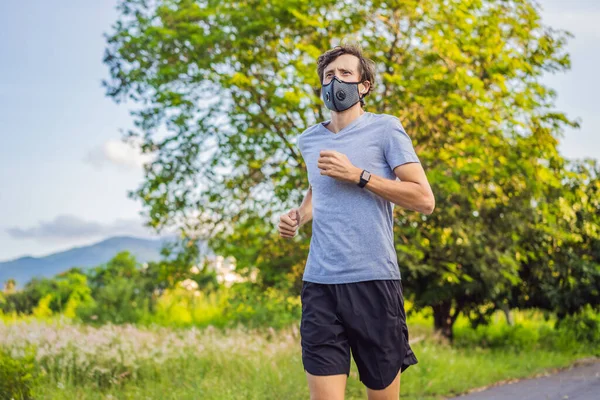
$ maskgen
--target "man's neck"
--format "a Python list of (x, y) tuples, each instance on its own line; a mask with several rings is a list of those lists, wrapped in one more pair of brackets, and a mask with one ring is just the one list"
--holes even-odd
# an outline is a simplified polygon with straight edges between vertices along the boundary
[(334, 133), (337, 133), (357, 118), (364, 114), (365, 112), (360, 105), (358, 102), (356, 105), (342, 112), (331, 111), (331, 122), (325, 126), (329, 130)]

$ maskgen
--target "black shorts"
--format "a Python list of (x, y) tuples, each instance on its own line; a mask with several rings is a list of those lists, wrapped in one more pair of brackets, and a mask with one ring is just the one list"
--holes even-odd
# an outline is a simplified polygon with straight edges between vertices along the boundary
[(372, 280), (345, 284), (322, 284), (304, 281), (301, 292), (302, 314), (300, 328), (303, 366), (306, 371), (313, 375), (329, 375), (344, 374), (349, 375), (351, 363), (350, 350), (357, 366), (360, 380), (368, 388), (378, 390), (385, 388), (393, 382), (399, 370), (403, 371), (418, 362), (408, 342), (409, 337), (406, 320), (401, 280)]

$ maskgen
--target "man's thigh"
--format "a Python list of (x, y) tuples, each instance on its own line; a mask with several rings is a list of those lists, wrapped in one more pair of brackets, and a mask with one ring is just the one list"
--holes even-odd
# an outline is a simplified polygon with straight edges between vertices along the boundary
[(400, 389), (401, 371), (399, 371), (395, 379), (390, 385), (383, 389), (377, 390), (366, 388), (368, 400), (398, 400), (400, 396)]
[[(343, 398), (344, 391), (351, 364), (350, 353), (350, 347), (344, 325), (336, 312), (335, 289), (330, 285), (304, 282), (301, 294), (302, 308), (302, 315), (300, 328), (303, 366), (307, 374), (307, 378), (311, 392), (311, 399), (334, 399)], [(324, 393), (328, 390), (332, 391)]]
[(313, 375), (306, 371), (307, 380), (310, 392), (310, 400), (343, 400), (344, 398), (347, 379), (347, 374), (341, 374), (335, 375), (319, 376)]

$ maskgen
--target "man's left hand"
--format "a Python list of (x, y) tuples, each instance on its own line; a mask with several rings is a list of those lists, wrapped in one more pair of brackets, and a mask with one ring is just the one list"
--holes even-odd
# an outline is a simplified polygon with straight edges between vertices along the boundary
[(345, 182), (354, 183), (359, 183), (362, 170), (352, 164), (346, 155), (334, 150), (320, 150), (320, 156), (317, 163), (319, 169), (321, 169), (321, 175), (325, 175)]

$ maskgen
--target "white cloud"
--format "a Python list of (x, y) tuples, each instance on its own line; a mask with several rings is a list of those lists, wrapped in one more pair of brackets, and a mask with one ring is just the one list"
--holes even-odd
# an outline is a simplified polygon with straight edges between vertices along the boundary
[(141, 237), (150, 237), (155, 235), (150, 228), (144, 227), (141, 219), (118, 219), (111, 223), (107, 224), (91, 221), (87, 221), (72, 215), (61, 215), (50, 221), (40, 221), (37, 226), (27, 228), (13, 227), (5, 230), (13, 239), (32, 239), (56, 241), (122, 235)]
[(105, 164), (112, 164), (122, 169), (141, 169), (143, 165), (153, 160), (154, 156), (150, 154), (142, 154), (141, 149), (141, 141), (138, 139), (133, 139), (128, 141), (124, 141), (116, 139), (110, 139), (101, 145), (91, 150), (84, 159), (85, 162), (89, 163), (98, 168), (102, 168)]

